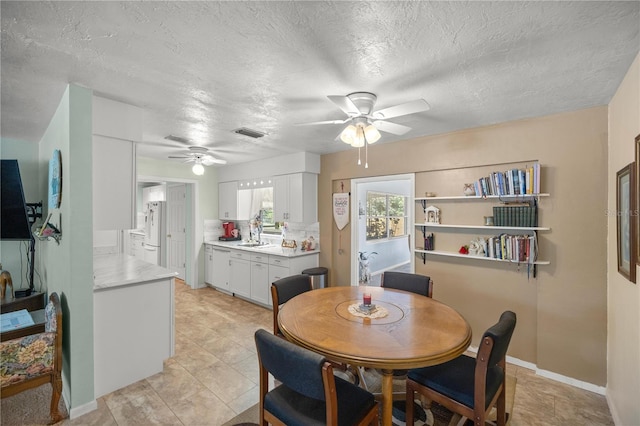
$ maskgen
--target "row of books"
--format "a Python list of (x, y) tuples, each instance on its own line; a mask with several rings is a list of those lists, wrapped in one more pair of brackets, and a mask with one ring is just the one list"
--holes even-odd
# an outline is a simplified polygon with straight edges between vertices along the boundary
[(502, 172), (497, 171), (491, 172), (489, 176), (480, 178), (474, 183), (475, 195), (480, 196), (487, 196), (494, 195), (498, 196), (513, 195), (540, 194), (540, 164), (536, 162), (531, 166), (524, 169), (513, 169)]
[(537, 205), (508, 205), (493, 207), (494, 225), (497, 226), (522, 227), (536, 227), (538, 222)]
[(535, 235), (518, 235), (500, 234), (500, 235), (487, 238), (484, 239), (485, 257), (519, 262), (532, 263), (537, 259), (537, 241)]

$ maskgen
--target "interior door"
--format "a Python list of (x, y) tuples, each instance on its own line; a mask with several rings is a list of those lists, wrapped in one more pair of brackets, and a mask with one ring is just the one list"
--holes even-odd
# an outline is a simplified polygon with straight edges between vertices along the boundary
[(167, 187), (166, 197), (167, 201), (167, 268), (176, 271), (180, 279), (185, 279), (186, 254), (186, 235), (185, 231), (186, 227), (186, 188), (184, 184), (175, 184)]

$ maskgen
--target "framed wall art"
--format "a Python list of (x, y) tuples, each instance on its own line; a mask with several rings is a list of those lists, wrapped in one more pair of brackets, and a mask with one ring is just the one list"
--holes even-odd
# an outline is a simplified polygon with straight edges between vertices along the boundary
[(633, 214), (636, 204), (635, 189), (636, 189), (634, 176), (636, 164), (631, 163), (616, 173), (616, 186), (617, 190), (616, 199), (617, 232), (617, 256), (618, 272), (635, 284), (636, 280), (636, 270), (635, 266), (636, 256), (636, 235), (635, 230), (636, 218)]
[(636, 263), (640, 266), (640, 133), (635, 139), (635, 176), (634, 174), (635, 182), (635, 193), (636, 201), (634, 214), (635, 220), (635, 240), (636, 244), (635, 249), (636, 259)]
[(49, 172), (48, 193), (49, 209), (56, 209), (60, 207), (62, 186), (62, 171), (61, 154), (60, 150), (54, 150), (52, 157), (49, 163)]

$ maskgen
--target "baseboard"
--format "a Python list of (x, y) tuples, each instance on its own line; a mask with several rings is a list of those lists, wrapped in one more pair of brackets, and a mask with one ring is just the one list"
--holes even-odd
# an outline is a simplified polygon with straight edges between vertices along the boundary
[(607, 393), (606, 396), (607, 403), (613, 420), (614, 421), (614, 425), (621, 425), (622, 423), (621, 419), (616, 406), (610, 397), (609, 393)]
[[(606, 396), (606, 387), (596, 385), (556, 373), (547, 370), (539, 369), (536, 364), (528, 362), (509, 356), (507, 356), (507, 362), (511, 364), (532, 370), (538, 375), (555, 381), (602, 395)], [(468, 349), (470, 352), (477, 353), (477, 347), (470, 346)]]
[(65, 375), (62, 374), (63, 387), (62, 396), (61, 396), (69, 414), (69, 419), (73, 420), (74, 419), (97, 409), (97, 402), (95, 399), (89, 402), (78, 407), (71, 408), (69, 402), (71, 399), (69, 390), (70, 386)]
[(72, 420), (97, 409), (97, 400), (94, 399), (88, 403), (85, 404), (78, 407), (75, 407), (70, 410), (69, 411), (70, 419)]

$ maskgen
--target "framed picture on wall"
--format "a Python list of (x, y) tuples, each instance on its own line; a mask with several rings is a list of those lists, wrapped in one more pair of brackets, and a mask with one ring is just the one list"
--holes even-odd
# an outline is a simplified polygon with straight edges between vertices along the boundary
[(636, 263), (640, 266), (640, 133), (635, 139), (635, 195), (636, 199), (634, 215), (635, 221), (635, 238), (636, 246), (635, 244)]
[(617, 172), (616, 183), (617, 192), (616, 197), (617, 235), (617, 256), (618, 272), (634, 283), (636, 282), (636, 270), (635, 266), (636, 256), (636, 234), (635, 230), (636, 218), (632, 214), (635, 209), (636, 204), (635, 189), (636, 189), (634, 176), (636, 164), (631, 163)]
[(50, 209), (59, 209), (61, 202), (62, 180), (62, 171), (61, 154), (60, 150), (54, 150), (51, 160), (49, 161), (48, 200)]

